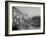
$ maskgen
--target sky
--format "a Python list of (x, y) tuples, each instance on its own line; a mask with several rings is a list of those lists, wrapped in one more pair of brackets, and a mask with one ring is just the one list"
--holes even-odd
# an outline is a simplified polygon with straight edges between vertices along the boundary
[(15, 7), (24, 14), (26, 14), (30, 17), (36, 16), (40, 16), (40, 7)]

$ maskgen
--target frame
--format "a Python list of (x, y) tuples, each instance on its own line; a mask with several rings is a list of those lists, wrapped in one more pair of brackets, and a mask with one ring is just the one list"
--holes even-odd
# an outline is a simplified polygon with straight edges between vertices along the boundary
[[(34, 34), (45, 34), (45, 3), (40, 3), (40, 2), (24, 2), (24, 1), (22, 2), (22, 1), (5, 1), (5, 36), (16, 36), (17, 35), (18, 36), (18, 35), (34, 35)], [(25, 16), (24, 17), (27, 16), (27, 15), (25, 14), (26, 12), (28, 12), (28, 9), (29, 9), (29, 12), (30, 12), (30, 7), (32, 10), (38, 9), (36, 12), (41, 11), (41, 13), (40, 14), (39, 13), (38, 14), (37, 13), (36, 14), (34, 13), (35, 15), (40, 15), (40, 19), (41, 21), (39, 21), (40, 22), (40, 25), (36, 25), (36, 24), (34, 25), (34, 24), (32, 24), (32, 21), (31, 24), (32, 26), (34, 26), (34, 28), (37, 28), (38, 27), (38, 28), (41, 28), (41, 30), (40, 29), (39, 30), (36, 29), (36, 30), (31, 30), (30, 29), (29, 30), (27, 29), (26, 31), (25, 28), (23, 29), (23, 28), (22, 29), (20, 24), (20, 29), (19, 30), (13, 29), (14, 27), (12, 28), (13, 25), (12, 24), (15, 22), (13, 20), (16, 19), (14, 18), (14, 14), (15, 16), (19, 16), (19, 14), (15, 10), (18, 10), (19, 13), (19, 10), (22, 11), (24, 14), (20, 13), (21, 15), (24, 15), (25, 14)], [(27, 13), (29, 17), (30, 16), (30, 13)], [(34, 18), (31, 19), (33, 20), (34, 23)], [(33, 14), (31, 17), (34, 16)], [(25, 10), (25, 13), (23, 12)], [(13, 13), (15, 11), (16, 13)], [(20, 17), (18, 17), (19, 19)], [(33, 29), (32, 27), (31, 29)], [(38, 7), (38, 8), (35, 7)], [(27, 7), (29, 7), (27, 8)], [(19, 8), (17, 9), (17, 8)], [(18, 9), (20, 9), (18, 10)], [(27, 9), (27, 11), (26, 10)], [(39, 9), (41, 9), (39, 10)], [(26, 18), (28, 18), (26, 17)], [(26, 21), (28, 23), (28, 22)], [(23, 8), (23, 9), (22, 8)], [(26, 9), (25, 8), (26, 8)], [(35, 12), (35, 11), (34, 11)], [(38, 17), (39, 17), (39, 16)], [(38, 19), (37, 19), (38, 20)], [(20, 21), (19, 21), (20, 22)], [(36, 21), (35, 21), (36, 22)], [(12, 23), (13, 22), (13, 23)], [(16, 23), (15, 23), (16, 24)], [(17, 24), (18, 25), (18, 24)], [(28, 24), (29, 25), (29, 24)], [(36, 26), (35, 25), (36, 25)], [(13, 31), (12, 30), (13, 30)]]

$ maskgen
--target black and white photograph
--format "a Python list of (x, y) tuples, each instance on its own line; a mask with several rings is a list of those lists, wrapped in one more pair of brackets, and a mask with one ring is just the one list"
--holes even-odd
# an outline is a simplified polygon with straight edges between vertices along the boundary
[[(6, 30), (7, 33), (6, 33), (7, 35), (19, 35), (20, 34), (21, 35), (22, 34), (22, 35), (24, 34), (25, 35), (25, 34), (43, 34), (44, 33), (44, 3), (35, 3), (35, 2), (33, 3), (33, 2), (7, 2), (6, 4), (8, 4), (8, 5), (6, 5), (7, 8), (6, 8), (6, 11), (8, 14), (5, 15), (8, 15), (8, 19), (6, 18), (7, 21), (8, 21), (8, 25), (6, 25), (7, 28), (6, 29), (8, 29)], [(7, 6), (8, 6), (8, 7)], [(7, 23), (7, 22), (6, 23)], [(7, 31), (8, 30), (8, 31)]]
[(17, 6), (19, 7), (12, 7), (12, 21), (13, 19), (12, 23), (13, 21), (12, 26), (12, 30), (27, 30), (36, 29), (40, 29), (40, 7), (21, 7)]

